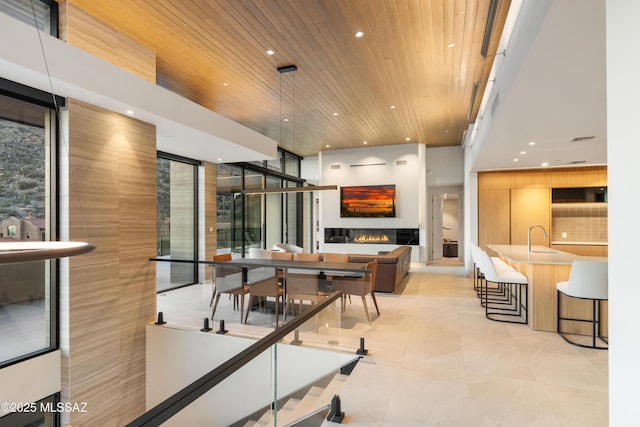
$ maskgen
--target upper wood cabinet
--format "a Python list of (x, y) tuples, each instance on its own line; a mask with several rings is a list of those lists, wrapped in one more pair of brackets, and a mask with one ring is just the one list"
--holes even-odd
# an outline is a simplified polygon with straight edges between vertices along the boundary
[(550, 228), (550, 188), (516, 188), (511, 190), (511, 213), (510, 217), (511, 233), (511, 244), (518, 245), (528, 244), (528, 231), (531, 226), (536, 225), (541, 225), (544, 229), (546, 233), (546, 237), (542, 230), (538, 229), (532, 230), (531, 235), (531, 245), (549, 246), (551, 233)]
[(511, 240), (510, 233), (510, 221), (511, 213), (510, 190), (507, 188), (488, 188), (479, 190), (478, 197), (479, 204), (478, 207), (478, 245), (486, 250), (486, 244), (510, 244)]
[(602, 167), (570, 168), (510, 171), (482, 172), (478, 174), (478, 244), (482, 247), (488, 243), (503, 244), (526, 244), (528, 228), (537, 223), (545, 228), (548, 237), (546, 239), (541, 230), (532, 230), (531, 237), (533, 245), (549, 246), (551, 235), (551, 188), (590, 186), (607, 186), (607, 167)]

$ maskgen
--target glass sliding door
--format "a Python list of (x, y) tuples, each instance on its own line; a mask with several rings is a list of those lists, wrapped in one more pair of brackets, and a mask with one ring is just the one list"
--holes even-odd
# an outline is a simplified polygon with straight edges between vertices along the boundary
[[(163, 153), (158, 154), (157, 165), (157, 256), (166, 259), (197, 259), (197, 237), (196, 233), (197, 217), (197, 163)], [(188, 263), (156, 263), (156, 290), (160, 292), (197, 282), (197, 265)]]
[[(284, 154), (281, 150), (277, 160), (265, 162), (261, 167), (255, 163), (217, 164), (217, 203), (218, 253), (230, 252), (237, 257), (247, 256), (249, 248), (270, 248), (277, 243), (290, 243), (303, 246), (302, 195), (299, 193), (288, 193), (284, 192), (245, 194), (245, 190), (275, 189), (301, 186), (304, 181), (298, 177), (285, 174), (281, 171), (284, 167)], [(290, 172), (299, 174), (299, 158), (291, 154), (287, 154), (287, 167)]]

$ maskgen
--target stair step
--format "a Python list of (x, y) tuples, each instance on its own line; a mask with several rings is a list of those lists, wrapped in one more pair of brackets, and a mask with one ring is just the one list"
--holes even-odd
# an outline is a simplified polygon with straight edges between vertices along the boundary
[(338, 394), (344, 383), (349, 376), (336, 373), (326, 387), (313, 386), (299, 402), (295, 409), (291, 412), (287, 422), (285, 423), (281, 422), (281, 416), (278, 417), (278, 426), (282, 426), (299, 419), (317, 410), (330, 404), (332, 399), (335, 394)]
[(284, 425), (294, 420), (291, 418), (292, 414), (300, 403), (302, 400), (294, 398), (289, 398), (282, 407), (278, 409), (277, 420), (277, 425)]

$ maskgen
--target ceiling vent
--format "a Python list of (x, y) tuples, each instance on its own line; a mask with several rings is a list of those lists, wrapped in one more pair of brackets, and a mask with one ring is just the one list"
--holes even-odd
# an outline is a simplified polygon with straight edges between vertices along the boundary
[(401, 165), (407, 165), (408, 163), (408, 161), (406, 160), (397, 160), (396, 163), (396, 165), (400, 166)]
[(570, 142), (580, 142), (593, 139), (596, 137), (594, 136), (587, 136), (583, 137), (577, 137), (573, 138)]
[(340, 165), (338, 164), (332, 164), (330, 167), (330, 169), (335, 170), (340, 169)]
[(577, 161), (572, 161), (568, 164), (576, 165), (574, 164), (583, 164), (587, 162), (584, 160), (579, 160)]

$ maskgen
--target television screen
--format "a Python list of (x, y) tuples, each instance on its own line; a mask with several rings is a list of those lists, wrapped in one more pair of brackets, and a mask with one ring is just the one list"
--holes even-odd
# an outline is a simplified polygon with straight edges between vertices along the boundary
[(366, 218), (396, 217), (396, 198), (395, 185), (376, 185), (374, 186), (355, 186), (341, 187), (340, 196), (340, 203), (341, 217)]

